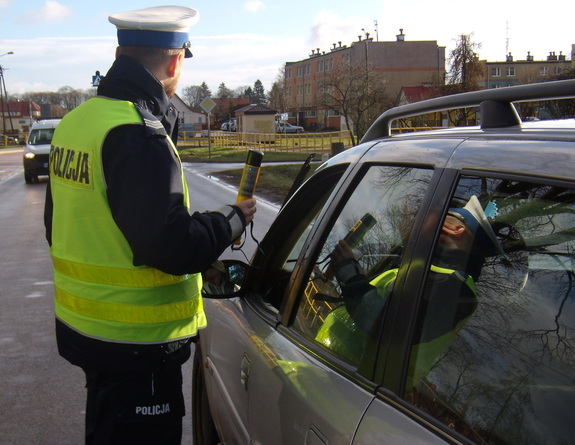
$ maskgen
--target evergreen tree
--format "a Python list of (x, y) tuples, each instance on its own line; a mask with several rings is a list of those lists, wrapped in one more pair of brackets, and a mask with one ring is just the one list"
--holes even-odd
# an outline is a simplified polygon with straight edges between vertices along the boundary
[(243, 97), (245, 97), (249, 99), (251, 104), (255, 103), (254, 98), (254, 93), (251, 87), (248, 87), (244, 92)]
[(263, 104), (267, 103), (266, 102), (266, 97), (265, 90), (261, 81), (259, 79), (255, 81), (253, 91), (253, 96), (252, 103)]
[(221, 98), (229, 98), (233, 97), (233, 91), (226, 87), (226, 86), (224, 82), (223, 82), (219, 85), (216, 97)]

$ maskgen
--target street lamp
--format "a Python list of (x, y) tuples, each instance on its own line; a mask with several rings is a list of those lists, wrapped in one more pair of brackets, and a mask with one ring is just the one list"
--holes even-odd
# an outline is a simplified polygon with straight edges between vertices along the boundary
[(6, 53), (0, 55), (0, 57), (7, 55), (10, 55), (15, 53), (12, 51), (10, 51)]

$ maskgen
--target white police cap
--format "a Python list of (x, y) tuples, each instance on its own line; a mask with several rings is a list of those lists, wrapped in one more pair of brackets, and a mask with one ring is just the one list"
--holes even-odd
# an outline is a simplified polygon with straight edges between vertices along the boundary
[(479, 201), (476, 195), (472, 195), (464, 207), (460, 208), (450, 208), (448, 214), (454, 216), (463, 222), (472, 230), (488, 256), (500, 254), (501, 256), (505, 253), (490, 223), (485, 214), (484, 210)]
[(170, 48), (185, 48), (185, 57), (193, 57), (190, 50), (189, 33), (190, 27), (198, 21), (199, 14), (195, 9), (182, 6), (158, 6), (109, 15), (109, 21), (117, 27), (118, 43), (122, 46), (148, 46)]

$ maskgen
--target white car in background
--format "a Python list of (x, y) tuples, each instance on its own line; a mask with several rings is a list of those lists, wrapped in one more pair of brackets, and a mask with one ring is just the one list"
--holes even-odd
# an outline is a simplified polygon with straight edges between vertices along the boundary
[(48, 119), (36, 122), (33, 124), (24, 149), (23, 156), (24, 177), (26, 183), (32, 183), (37, 181), (39, 175), (49, 175), (49, 153), (54, 132), (61, 119)]
[(276, 130), (278, 133), (282, 133), (293, 134), (303, 133), (304, 131), (303, 127), (299, 126), (293, 125), (287, 122), (278, 122), (276, 125)]

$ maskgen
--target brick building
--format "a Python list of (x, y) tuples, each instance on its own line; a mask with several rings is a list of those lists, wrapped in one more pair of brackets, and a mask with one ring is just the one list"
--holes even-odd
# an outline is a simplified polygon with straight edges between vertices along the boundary
[(376, 41), (367, 34), (365, 39), (358, 35), (358, 40), (349, 46), (336, 43), (327, 51), (323, 51), (319, 48), (313, 50), (308, 58), (295, 62), (287, 62), (285, 66), (285, 88), (288, 106), (289, 122), (302, 126), (307, 130), (320, 130), (324, 128), (341, 128), (341, 119), (338, 110), (331, 110), (318, 104), (318, 91), (322, 81), (332, 72), (347, 64), (356, 65), (363, 64), (378, 72), (384, 73), (387, 81), (387, 92), (391, 102), (396, 102), (402, 87), (409, 85), (435, 85), (444, 83), (445, 69), (445, 47), (437, 45), (437, 41), (408, 41), (401, 29), (395, 41)]

